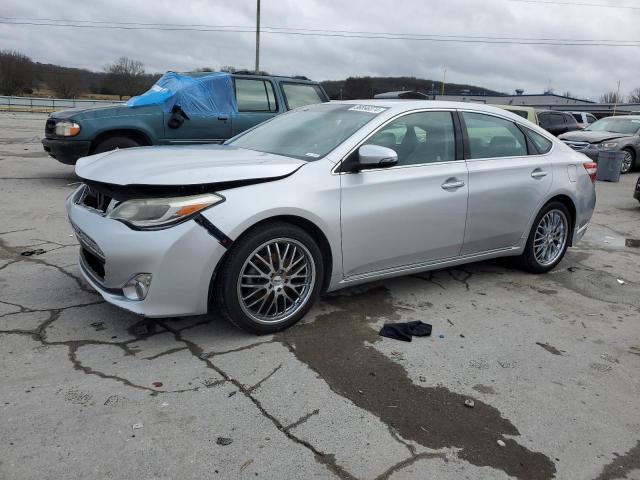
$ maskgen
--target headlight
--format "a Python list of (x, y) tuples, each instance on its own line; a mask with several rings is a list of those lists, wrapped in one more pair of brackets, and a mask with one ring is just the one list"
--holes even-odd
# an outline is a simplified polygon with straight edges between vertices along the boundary
[(604, 143), (598, 144), (598, 148), (605, 149), (613, 149), (618, 147), (618, 143), (616, 142), (608, 142)]
[(183, 197), (148, 199), (134, 199), (122, 202), (109, 213), (108, 217), (121, 221), (135, 228), (144, 229), (159, 229), (169, 227), (188, 219), (197, 213), (205, 209), (224, 201), (223, 197), (213, 194), (202, 194), (193, 196)]
[(55, 126), (55, 135), (60, 136), (68, 137), (77, 135), (80, 131), (80, 125), (74, 122), (68, 121), (58, 121)]

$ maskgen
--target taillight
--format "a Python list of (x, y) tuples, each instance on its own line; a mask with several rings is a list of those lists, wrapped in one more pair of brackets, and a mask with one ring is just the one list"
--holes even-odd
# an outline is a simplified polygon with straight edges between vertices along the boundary
[(597, 168), (597, 164), (593, 162), (584, 162), (583, 165), (586, 171), (592, 182), (593, 183), (597, 182), (596, 181)]

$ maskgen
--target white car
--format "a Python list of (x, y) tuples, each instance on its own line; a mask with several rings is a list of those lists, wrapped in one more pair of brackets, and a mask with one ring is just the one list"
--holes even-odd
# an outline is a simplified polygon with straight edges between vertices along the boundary
[(274, 332), (292, 325), (306, 313), (320, 293), (375, 280), (504, 256), (514, 256), (529, 272), (548, 272), (560, 262), (568, 246), (578, 242), (587, 228), (595, 205), (595, 164), (522, 117), (497, 108), (466, 103), (411, 101), (350, 101), (302, 107), (268, 121), (221, 145), (133, 148), (86, 157), (77, 162), (76, 173), (85, 183), (67, 199), (67, 212), (81, 246), (80, 267), (85, 279), (109, 302), (141, 315), (156, 317), (203, 314), (216, 307), (236, 324), (254, 333)]
[(574, 117), (577, 122), (580, 129), (584, 129), (593, 123), (597, 121), (597, 118), (592, 114), (584, 112), (570, 111), (572, 112), (564, 112), (570, 114)]

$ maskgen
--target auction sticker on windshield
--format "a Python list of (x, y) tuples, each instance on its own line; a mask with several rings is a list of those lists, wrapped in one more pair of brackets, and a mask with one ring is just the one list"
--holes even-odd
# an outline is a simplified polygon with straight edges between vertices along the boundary
[(351, 111), (357, 111), (370, 113), (374, 114), (378, 114), (383, 112), (387, 109), (386, 108), (380, 107), (376, 107), (368, 105), (357, 105), (350, 108), (348, 109)]

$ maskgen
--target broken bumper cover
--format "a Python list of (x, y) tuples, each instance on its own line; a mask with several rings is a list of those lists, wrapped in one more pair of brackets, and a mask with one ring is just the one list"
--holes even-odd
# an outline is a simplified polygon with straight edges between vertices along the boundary
[[(209, 299), (209, 288), (213, 273), (226, 250), (205, 228), (191, 220), (167, 229), (152, 231), (135, 231), (116, 220), (106, 218), (75, 203), (76, 192), (67, 201), (68, 216), (80, 244), (80, 270), (85, 279), (108, 302), (137, 314), (149, 317), (163, 317), (207, 314)], [(141, 300), (130, 300), (123, 294), (123, 288), (133, 277), (143, 273), (152, 275), (152, 280), (145, 298)]]
[(42, 139), (43, 148), (49, 155), (62, 163), (70, 165), (74, 165), (78, 159), (88, 155), (91, 147), (91, 141), (68, 140), (64, 140), (49, 138)]

